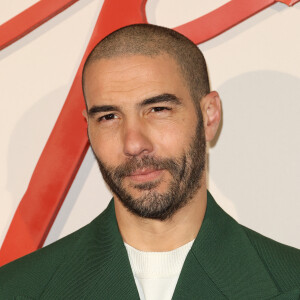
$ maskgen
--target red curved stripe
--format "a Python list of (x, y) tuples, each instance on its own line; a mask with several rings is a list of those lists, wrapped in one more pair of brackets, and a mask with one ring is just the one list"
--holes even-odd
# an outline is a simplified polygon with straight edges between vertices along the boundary
[(0, 26), (0, 50), (8, 46), (24, 36), (47, 21), (67, 8), (79, 0), (41, 0), (25, 10), (21, 13), (11, 19)]
[(185, 24), (174, 28), (175, 30), (188, 37), (196, 44), (199, 44), (208, 40), (220, 34), (229, 29), (258, 12), (271, 5), (275, 3), (275, 0), (232, 0), (227, 3), (213, 11), (203, 16)]
[(195, 44), (199, 44), (204, 42), (218, 35), (231, 28), (255, 14), (277, 2), (281, 2), (287, 5), (291, 6), (295, 4), (300, 1), (300, 0), (232, 0), (227, 3), (211, 12), (194, 20), (173, 29), (179, 32), (191, 39)]

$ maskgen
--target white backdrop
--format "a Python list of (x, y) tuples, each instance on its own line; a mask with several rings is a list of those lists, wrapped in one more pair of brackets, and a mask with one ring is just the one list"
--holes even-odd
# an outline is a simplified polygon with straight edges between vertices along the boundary
[[(281, 242), (300, 248), (300, 137), (299, 132), (300, 120), (300, 2), (292, 7), (277, 3), (219, 36), (200, 45), (208, 64), (212, 89), (219, 91), (223, 105), (223, 120), (219, 137), (211, 147), (209, 159), (209, 188), (219, 204), (241, 223), (263, 234)], [(1, 246), (15, 210), (25, 191), (36, 163), (67, 95), (97, 19), (103, 0), (81, 0), (28, 35), (0, 52), (0, 91), (1, 95), (0, 128), (0, 244)], [(104, 209), (111, 197), (104, 184), (90, 150), (88, 152), (47, 239), (48, 244), (88, 223)], [(149, 23), (174, 27), (200, 16), (228, 1), (222, 0), (148, 0), (146, 8)], [(6, 1), (0, 1), (0, 23), (4, 22), (37, 1), (33, 0)]]

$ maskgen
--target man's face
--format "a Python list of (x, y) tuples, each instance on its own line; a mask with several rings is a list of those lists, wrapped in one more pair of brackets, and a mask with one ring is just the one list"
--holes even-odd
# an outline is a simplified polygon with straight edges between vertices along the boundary
[(205, 165), (205, 150), (206, 146), (201, 111), (195, 108), (188, 89), (176, 63), (167, 55), (151, 57), (137, 55), (111, 58), (93, 62), (87, 69), (85, 75), (85, 94), (88, 110), (88, 131), (90, 142), (104, 179), (116, 197), (133, 213), (141, 217), (164, 220), (170, 217), (180, 208), (188, 203), (200, 186), (200, 181)]

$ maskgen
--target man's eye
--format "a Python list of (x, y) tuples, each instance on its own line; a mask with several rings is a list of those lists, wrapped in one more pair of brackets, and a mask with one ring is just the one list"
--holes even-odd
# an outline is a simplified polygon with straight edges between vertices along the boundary
[(106, 114), (108, 115), (101, 116), (98, 120), (99, 122), (104, 121), (108, 121), (116, 118), (116, 115), (114, 114)]
[(153, 106), (152, 111), (156, 112), (160, 112), (166, 110), (171, 110), (171, 108), (165, 107), (154, 107)]

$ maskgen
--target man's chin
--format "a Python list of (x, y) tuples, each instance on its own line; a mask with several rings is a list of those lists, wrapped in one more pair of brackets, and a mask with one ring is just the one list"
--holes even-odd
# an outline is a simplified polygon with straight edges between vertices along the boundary
[(152, 182), (148, 182), (137, 184), (132, 185), (132, 190), (136, 191), (137, 192), (148, 192), (152, 191), (163, 192), (158, 190), (162, 189), (161, 188), (161, 182), (159, 181), (150, 181)]

